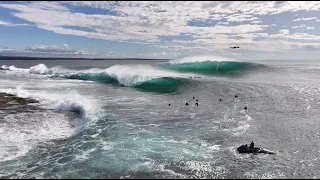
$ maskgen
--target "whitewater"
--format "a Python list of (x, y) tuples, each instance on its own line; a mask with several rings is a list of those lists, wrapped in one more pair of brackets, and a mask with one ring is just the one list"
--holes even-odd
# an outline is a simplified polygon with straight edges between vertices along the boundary
[[(10, 93), (19, 97), (36, 99), (38, 103), (34, 105), (40, 108), (31, 112), (18, 113), (0, 110), (0, 178), (7, 178), (319, 178), (319, 148), (320, 86), (319, 82), (320, 62), (316, 61), (243, 61), (216, 56), (195, 56), (172, 60), (123, 60), (105, 61), (83, 60), (0, 60), (0, 67), (6, 70), (0, 71), (0, 92)], [(236, 147), (255, 141), (255, 146), (266, 148), (275, 151), (276, 155), (260, 154), (238, 154)]]

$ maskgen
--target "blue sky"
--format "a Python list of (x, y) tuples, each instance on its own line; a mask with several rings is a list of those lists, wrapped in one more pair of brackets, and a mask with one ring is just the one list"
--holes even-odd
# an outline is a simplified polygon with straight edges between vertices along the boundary
[[(236, 59), (249, 60), (286, 59), (319, 59), (320, 47), (320, 2), (312, 1), (295, 2), (277, 1), (217, 1), (213, 2), (205, 1), (175, 1), (171, 2), (163, 1), (120, 1), (116, 2), (108, 1), (75, 1), (47, 2), (43, 1), (25, 2), (1, 1), (0, 6), (0, 55), (18, 55), (76, 57), (99, 57), (112, 58), (116, 57), (155, 58), (179, 58), (196, 55), (218, 55)], [(229, 46), (240, 46), (240, 49), (230, 50)]]

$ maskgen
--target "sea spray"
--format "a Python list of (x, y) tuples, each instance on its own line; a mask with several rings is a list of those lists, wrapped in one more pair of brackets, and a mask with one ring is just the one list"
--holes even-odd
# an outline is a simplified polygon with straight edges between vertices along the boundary
[(85, 118), (90, 118), (90, 111), (99, 109), (92, 100), (90, 100), (74, 92), (71, 94), (59, 94), (57, 93), (53, 94), (51, 93), (27, 90), (25, 90), (21, 84), (14, 89), (0, 89), (0, 92), (3, 92), (13, 94), (23, 98), (31, 98), (36, 100), (40, 102), (41, 105), (45, 105), (47, 107), (51, 109), (51, 108), (59, 111), (69, 111), (78, 113), (82, 118), (87, 119)]
[(49, 72), (49, 69), (45, 66), (47, 65), (42, 64), (38, 64), (38, 65), (30, 67), (29, 69), (29, 73), (38, 74), (45, 74)]
[(222, 60), (206, 59), (207, 58), (200, 59), (194, 58), (190, 58), (188, 59), (184, 59), (175, 61), (170, 61), (167, 63), (157, 64), (157, 67), (169, 70), (173, 70), (181, 72), (185, 72), (201, 74), (205, 75), (218, 76), (234, 76), (236, 77), (242, 74), (249, 74), (251, 70), (260, 70), (261, 68), (265, 68), (266, 66), (261, 64), (249, 62), (231, 61), (227, 61), (225, 58), (222, 62)]
[(179, 59), (173, 60), (171, 60), (167, 63), (174, 64), (192, 63), (203, 62), (221, 62), (226, 61), (233, 62), (237, 62), (237, 60), (224, 57), (211, 55), (201, 55), (199, 56), (191, 56)]
[[(0, 148), (0, 162), (10, 160), (25, 155), (39, 143), (51, 140), (63, 139), (68, 138), (82, 131), (85, 127), (89, 125), (90, 121), (95, 120), (99, 117), (99, 108), (95, 103), (95, 102), (73, 92), (73, 94), (64, 94), (50, 93), (43, 91), (25, 90), (24, 84), (16, 86), (16, 89), (0, 89), (0, 92), (10, 93), (23, 98), (31, 98), (37, 100), (43, 109), (31, 113), (29, 112), (20, 112), (16, 114), (4, 114), (2, 121), (2, 125), (0, 129), (1, 138), (0, 139), (1, 143)], [(67, 112), (74, 112), (74, 115)], [(7, 154), (15, 153), (9, 156)]]

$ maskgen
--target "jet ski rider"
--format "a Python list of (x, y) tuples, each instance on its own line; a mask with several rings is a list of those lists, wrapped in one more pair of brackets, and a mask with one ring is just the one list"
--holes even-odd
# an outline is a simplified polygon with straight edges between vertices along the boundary
[(254, 147), (254, 145), (253, 140), (250, 144), (250, 148), (253, 149)]

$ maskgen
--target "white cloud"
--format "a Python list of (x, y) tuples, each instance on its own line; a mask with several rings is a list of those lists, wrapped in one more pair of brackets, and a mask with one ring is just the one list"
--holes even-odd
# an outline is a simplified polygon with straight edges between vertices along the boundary
[(227, 17), (227, 21), (232, 22), (238, 22), (251, 21), (258, 20), (258, 18), (256, 17), (252, 17), (252, 15), (240, 14), (234, 14), (232, 15), (231, 15)]
[(70, 47), (66, 44), (61, 45), (63, 46), (55, 46), (37, 45), (29, 48), (21, 49), (7, 48), (9, 47), (0, 48), (0, 55), (11, 56), (16, 56), (39, 57), (55, 57), (70, 58), (74, 57), (83, 58), (152, 58), (154, 59), (167, 58), (180, 55), (180, 53), (176, 52), (167, 52), (163, 51), (159, 52), (153, 52), (133, 54), (114, 52), (94, 53), (86, 51), (81, 51), (68, 48)]
[(262, 21), (252, 21), (249, 23), (258, 24), (264, 22)]
[[(22, 4), (9, 4), (1, 3), (0, 7), (15, 10), (12, 15), (21, 19), (34, 23), (39, 28), (61, 34), (71, 35), (122, 42), (144, 43), (170, 51), (175, 50), (180, 53), (190, 51), (198, 52), (203, 51), (222, 50), (231, 45), (239, 45), (250, 50), (263, 50), (267, 51), (290, 50), (289, 45), (284, 43), (287, 40), (307, 40), (312, 41), (320, 39), (319, 36), (298, 32), (294, 33), (289, 31), (289, 29), (283, 29), (275, 34), (265, 33), (271, 26), (274, 31), (278, 28), (289, 28), (278, 24), (265, 25), (263, 19), (262, 15), (278, 14), (286, 12), (307, 11), (320, 10), (320, 2), (316, 1), (307, 2), (301, 1), (294, 2), (268, 1), (253, 2), (248, 1), (220, 2), (216, 1), (212, 2), (190, 1), (171, 1), (165, 2), (159, 1), (119, 1), (115, 2), (109, 1), (64, 1), (59, 2), (29, 2)], [(29, 47), (27, 51), (40, 52), (48, 51), (52, 52), (69, 53), (82, 52), (70, 49), (68, 46), (42, 46)], [(111, 11), (114, 13), (109, 15), (77, 13), (70, 10), (75, 6), (96, 8)], [(182, 33), (191, 35), (192, 40), (173, 40), (171, 45), (160, 44), (161, 37), (166, 36), (180, 36)], [(219, 21), (215, 26), (197, 27), (188, 25), (191, 21), (206, 22), (214, 20)], [(298, 18), (293, 21), (319, 20), (315, 17), (309, 18)], [(305, 28), (309, 30), (315, 27), (299, 26), (293, 26), (294, 29)], [(82, 27), (92, 31), (79, 30)], [(0, 25), (4, 25), (3, 21), (0, 21)], [(170, 52), (164, 52), (168, 56)], [(76, 29), (70, 27), (81, 27)], [(282, 42), (277, 45), (277, 41)], [(304, 47), (300, 43), (300, 47)]]
[(279, 33), (285, 35), (289, 34), (289, 30), (287, 29), (282, 29), (284, 30), (280, 30)]
[(69, 54), (89, 54), (89, 52), (85, 51), (80, 51), (72, 49), (69, 48), (67, 44), (63, 44), (62, 46), (51, 46), (41, 45), (37, 45), (33, 47), (25, 48), (26, 51), (28, 51), (40, 53), (59, 53), (64, 54), (62, 53)]
[(304, 21), (315, 20), (318, 18), (316, 17), (313, 17), (309, 18), (299, 18), (292, 21)]
[(301, 26), (292, 26), (293, 29), (302, 28), (306, 28), (307, 30), (316, 29), (313, 27), (309, 27), (304, 24), (299, 25)]
[(320, 36), (313, 35), (305, 33), (293, 33), (295, 34), (290, 34), (290, 36), (286, 36), (285, 38), (291, 39), (306, 40), (320, 40)]
[(0, 48), (0, 52), (10, 52), (19, 51), (17, 49), (5, 47), (4, 48)]
[(4, 26), (12, 27), (25, 26), (31, 26), (33, 25), (27, 24), (14, 24), (8, 21), (4, 21), (0, 20), (0, 27), (1, 25)]
[[(96, 2), (82, 1), (74, 2), (70, 2), (35, 2), (24, 4), (0, 4), (0, 7), (18, 10), (13, 15), (22, 19), (35, 23), (39, 28), (55, 32), (61, 34), (67, 34), (107, 40), (120, 41), (128, 41), (158, 43), (160, 36), (177, 36), (181, 33), (185, 33), (198, 34), (200, 37), (206, 34), (210, 37), (216, 33), (248, 33), (261, 31), (267, 26), (258, 25), (234, 26), (222, 27), (224, 26), (208, 27), (191, 27), (186, 24), (192, 20), (204, 20), (212, 19), (216, 20), (225, 19), (230, 22), (238, 22), (251, 21), (252, 25), (261, 23), (255, 15), (286, 12), (288, 11), (307, 10), (320, 9), (320, 2), (288, 2), (284, 3), (278, 2), (242, 2), (238, 1), (232, 2), (201, 2), (193, 1), (183, 2), (175, 1), (169, 2), (135, 1), (131, 2), (127, 1), (109, 2), (100, 1)], [(110, 15), (91, 15), (80, 13), (73, 13), (63, 5), (68, 4), (74, 6), (85, 6), (115, 11), (118, 16)], [(75, 26), (93, 29), (93, 32), (89, 32), (63, 27), (66, 26)], [(226, 22), (217, 24), (219, 25), (226, 24)]]
[(218, 22), (217, 25), (229, 25), (229, 22)]

